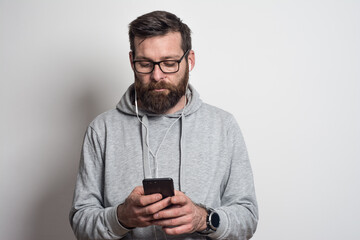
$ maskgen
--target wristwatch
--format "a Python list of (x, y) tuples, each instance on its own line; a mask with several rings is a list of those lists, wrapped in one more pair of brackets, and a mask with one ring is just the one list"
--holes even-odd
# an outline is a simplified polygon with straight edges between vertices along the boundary
[(219, 215), (214, 209), (210, 208), (205, 208), (207, 212), (206, 222), (207, 226), (207, 228), (199, 233), (202, 234), (207, 235), (216, 231), (220, 224), (220, 217)]

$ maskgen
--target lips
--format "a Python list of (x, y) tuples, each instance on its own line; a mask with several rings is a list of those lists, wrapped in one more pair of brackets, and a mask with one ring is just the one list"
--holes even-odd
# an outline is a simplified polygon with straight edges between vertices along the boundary
[(149, 89), (151, 91), (158, 91), (171, 90), (169, 88), (163, 87), (158, 87)]

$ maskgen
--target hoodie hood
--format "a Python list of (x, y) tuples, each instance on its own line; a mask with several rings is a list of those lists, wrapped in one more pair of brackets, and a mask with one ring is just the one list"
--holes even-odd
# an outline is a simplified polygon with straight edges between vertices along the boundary
[[(135, 96), (134, 84), (132, 84), (127, 90), (116, 107), (120, 111), (125, 114), (130, 115), (136, 116), (135, 103), (134, 104)], [(202, 101), (198, 93), (193, 87), (190, 83), (188, 87), (186, 94), (187, 98), (187, 104), (183, 114), (184, 114), (185, 117), (195, 112), (201, 107), (202, 103)], [(151, 116), (159, 116), (159, 114), (152, 113), (139, 109), (138, 116), (143, 117), (144, 115)], [(163, 114), (169, 117), (175, 117), (173, 118), (179, 117), (182, 113), (182, 109), (172, 114)]]

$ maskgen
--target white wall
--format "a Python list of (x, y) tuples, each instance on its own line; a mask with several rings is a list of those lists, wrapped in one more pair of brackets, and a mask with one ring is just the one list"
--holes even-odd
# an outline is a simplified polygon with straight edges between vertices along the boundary
[(244, 133), (252, 162), (260, 211), (260, 222), (254, 239), (284, 240), (317, 239), (359, 239), (360, 203), (359, 183), (360, 155), (360, 47), (360, 2), (347, 0), (339, 1), (314, 0), (310, 1), (254, 1), (106, 1), (84, 0), (50, 1), (0, 0), (0, 177), (0, 238), (11, 240), (74, 239), (67, 218), (70, 206), (83, 136), (86, 126), (97, 114), (114, 107), (132, 80), (128, 59), (127, 24), (142, 13), (158, 9), (172, 11), (183, 19), (193, 30), (193, 39), (197, 60), (191, 79), (205, 101), (228, 110), (235, 115)]

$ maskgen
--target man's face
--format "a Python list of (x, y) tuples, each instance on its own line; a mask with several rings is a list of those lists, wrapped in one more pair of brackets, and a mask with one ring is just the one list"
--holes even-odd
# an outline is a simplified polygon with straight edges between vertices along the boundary
[[(142, 107), (148, 111), (161, 114), (167, 112), (179, 103), (180, 99), (185, 95), (186, 88), (189, 76), (189, 70), (185, 58), (180, 62), (179, 71), (175, 73), (163, 73), (157, 64), (152, 73), (146, 74), (138, 73), (134, 71), (135, 77), (135, 85), (139, 101)], [(134, 59), (132, 59), (132, 53), (130, 53), (130, 60), (149, 60), (155, 62), (166, 60), (178, 60), (182, 57), (184, 53), (181, 47), (181, 36), (179, 32), (175, 32), (160, 36), (153, 37), (143, 40), (135, 37), (135, 46), (136, 50)]]

